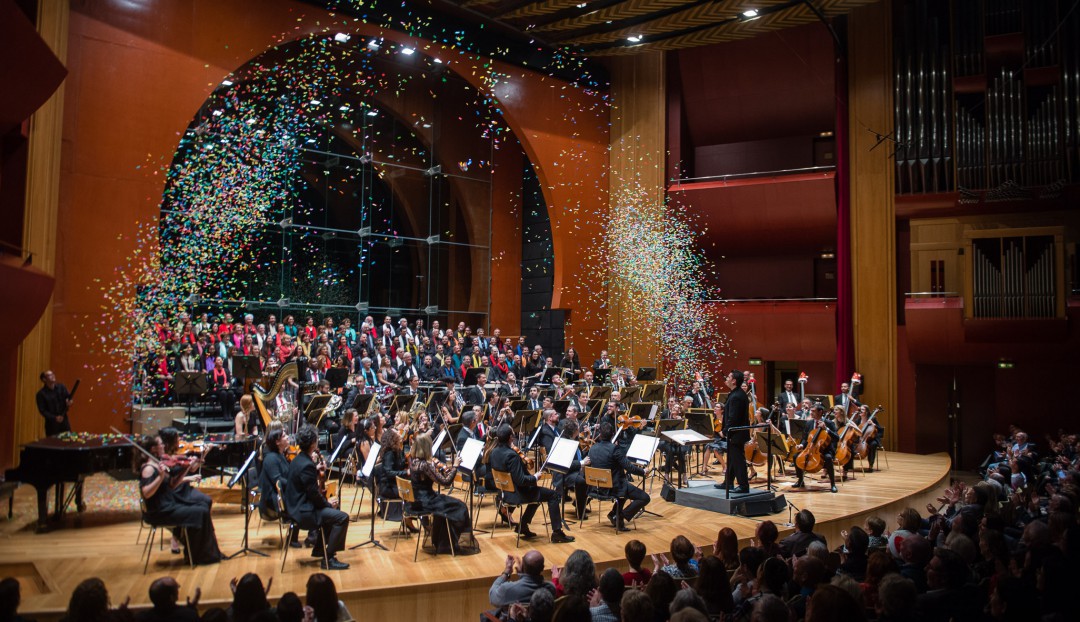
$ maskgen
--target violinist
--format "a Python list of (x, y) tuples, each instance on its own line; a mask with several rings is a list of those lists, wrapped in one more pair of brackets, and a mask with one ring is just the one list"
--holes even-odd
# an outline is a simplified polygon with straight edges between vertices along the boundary
[[(382, 449), (382, 462), (375, 471), (378, 486), (379, 496), (383, 503), (382, 514), (386, 520), (401, 521), (401, 503), (390, 504), (387, 500), (400, 499), (396, 481), (396, 477), (408, 477), (408, 466), (403, 447), (403, 437), (395, 430), (390, 428), (384, 431), (381, 441)], [(419, 531), (410, 519), (405, 525), (411, 533), (415, 533)]]
[(447, 486), (453, 483), (456, 468), (460, 463), (460, 456), (456, 457), (452, 469), (434, 461), (431, 436), (423, 435), (416, 438), (410, 450), (409, 467), (415, 495), (414, 510), (433, 513), (433, 524), (428, 528), (424, 544), (424, 550), (434, 553), (474, 554), (479, 552), (479, 546), (473, 535), (470, 515), (466, 504), (460, 500), (434, 491), (434, 484)]
[[(202, 505), (210, 509), (212, 505), (212, 499), (205, 494), (193, 488), (190, 484), (201, 481), (200, 471), (203, 461), (203, 455), (185, 456), (177, 455), (180, 443), (179, 433), (176, 428), (170, 426), (161, 429), (158, 434), (162, 441), (165, 451), (166, 462), (170, 469), (172, 478), (174, 482), (174, 494), (179, 502), (190, 505)], [(211, 447), (207, 444), (205, 448)]]
[[(282, 429), (274, 429), (268, 433), (264, 446), (264, 455), (259, 474), (259, 486), (260, 496), (259, 509), (260, 515), (266, 520), (275, 520), (279, 518), (279, 510), (277, 489), (279, 486), (283, 488), (287, 480), (289, 464), (285, 454), (289, 444), (289, 439)], [(297, 534), (293, 536), (294, 546), (300, 546), (296, 539)]]
[[(588, 487), (581, 469), (581, 463), (589, 449), (583, 451), (579, 445), (574, 459), (571, 463), (569, 470), (565, 473), (553, 472), (552, 484), (555, 489), (565, 494), (571, 487), (574, 491), (574, 504), (579, 520), (585, 520), (587, 511), (586, 507)], [(580, 427), (578, 423), (569, 419), (561, 421), (560, 427), (561, 437), (578, 440), (580, 432)]]
[[(642, 468), (628, 460), (624, 449), (612, 443), (611, 439), (614, 434), (614, 427), (607, 423), (601, 423), (597, 441), (590, 450), (588, 456), (582, 461), (582, 465), (611, 470), (613, 487), (611, 491), (618, 499), (608, 516), (608, 520), (620, 531), (630, 531), (625, 525), (625, 520), (632, 520), (650, 501), (650, 496), (643, 490), (631, 484), (628, 480), (627, 474), (634, 474), (642, 477), (646, 474)], [(624, 507), (627, 498), (631, 503)]]
[[(862, 439), (865, 443), (867, 448), (867, 472), (872, 472), (876, 462), (876, 455), (881, 446), (881, 441), (885, 433), (884, 428), (880, 423), (876, 417), (871, 421), (869, 421), (870, 413), (867, 405), (864, 404), (859, 406), (858, 410), (853, 417), (853, 422), (861, 428), (862, 432)], [(869, 435), (868, 421), (876, 429), (876, 434)], [(868, 440), (866, 440), (868, 436), (873, 436)]]
[(320, 474), (310, 454), (317, 450), (318, 434), (314, 426), (304, 425), (296, 435), (296, 442), (300, 450), (299, 455), (293, 459), (289, 467), (286, 486), (283, 492), (286, 512), (303, 529), (317, 529), (323, 532), (324, 538), (316, 538), (312, 553), (312, 557), (323, 557), (324, 552), (321, 548), (324, 541), (326, 545), (325, 555), (327, 561), (322, 562), (322, 569), (344, 570), (350, 566), (335, 557), (344, 547), (349, 523), (349, 515), (339, 510), (337, 498), (328, 500), (320, 488)]
[[(147, 519), (157, 523), (165, 523), (186, 528), (186, 545), (185, 558), (196, 564), (210, 564), (219, 562), (222, 557), (217, 542), (209, 506), (186, 503), (176, 497), (174, 485), (175, 481), (168, 466), (162, 438), (158, 437), (143, 437), (139, 445), (155, 459), (142, 452), (135, 453), (135, 470), (140, 476), (140, 493), (146, 504)], [(174, 552), (179, 553), (178, 548), (174, 547)]]
[[(815, 429), (824, 427), (831, 440), (829, 444), (821, 450), (822, 460), (830, 481), (831, 492), (836, 493), (834, 465), (834, 449), (839, 439), (835, 425), (831, 422), (823, 418), (824, 406), (819, 402), (814, 404), (812, 411), (812, 419)], [(796, 466), (797, 481), (791, 488), (805, 488), (803, 470)], [(814, 436), (813, 429), (808, 433), (807, 442)], [(800, 450), (805, 449), (805, 443), (796, 446)]]
[[(724, 421), (720, 435), (727, 441), (727, 469), (724, 483), (715, 487), (729, 489), (733, 492), (744, 494), (749, 492), (749, 486), (744, 449), (745, 444), (750, 438), (749, 430), (730, 430), (734, 427), (742, 427), (748, 425), (749, 417), (749, 402), (746, 392), (742, 387), (744, 383), (744, 373), (738, 369), (729, 372), (725, 379), (725, 384), (730, 391), (724, 407)], [(738, 486), (733, 489), (732, 485), (737, 482)]]
[[(527, 473), (521, 456), (510, 446), (513, 433), (511, 426), (503, 424), (496, 431), (498, 445), (491, 452), (490, 463), (492, 469), (508, 473), (515, 487), (515, 492), (508, 496), (507, 501), (516, 504), (539, 502), (547, 503), (550, 523), (557, 528), (553, 528), (551, 539), (552, 543), (566, 543), (574, 541), (573, 537), (569, 536), (562, 530), (563, 522), (558, 494), (551, 489), (538, 487), (536, 477)], [(529, 524), (534, 516), (538, 505), (529, 505), (522, 515), (519, 524), (519, 532), (524, 539), (536, 538), (536, 534), (529, 529)]]

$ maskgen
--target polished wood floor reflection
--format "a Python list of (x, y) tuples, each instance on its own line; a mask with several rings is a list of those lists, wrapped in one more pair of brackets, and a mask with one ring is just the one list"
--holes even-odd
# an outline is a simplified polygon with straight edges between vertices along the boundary
[[(302, 595), (307, 577), (319, 567), (310, 563), (309, 550), (292, 550), (284, 572), (280, 572), (277, 526), (252, 518), (251, 545), (269, 556), (242, 556), (216, 565), (188, 568), (178, 556), (154, 548), (149, 573), (143, 574), (135, 482), (118, 482), (102, 475), (88, 480), (88, 508), (85, 514), (68, 517), (45, 535), (33, 532), (34, 489), (25, 485), (16, 492), (16, 517), (0, 526), (0, 576), (17, 576), (23, 584), (23, 611), (42, 619), (52, 619), (65, 609), (72, 589), (83, 579), (96, 575), (105, 581), (115, 604), (130, 595), (134, 607), (147, 604), (147, 587), (155, 577), (170, 573), (180, 581), (182, 598), (201, 585), (204, 606), (229, 601), (229, 580), (251, 571), (273, 581), (272, 598), (292, 590)], [(632, 533), (616, 535), (606, 521), (597, 523), (596, 514), (583, 526), (572, 523), (573, 544), (527, 543), (516, 549), (513, 534), (503, 526), (493, 535), (477, 534), (483, 552), (469, 557), (429, 556), (421, 551), (418, 563), (412, 561), (415, 539), (398, 538), (395, 523), (375, 522), (375, 537), (392, 550), (385, 551), (367, 547), (344, 552), (339, 558), (353, 565), (349, 570), (331, 574), (354, 614), (367, 618), (384, 613), (408, 620), (431, 615), (440, 620), (474, 619), (486, 605), (487, 586), (501, 570), (507, 554), (519, 555), (530, 548), (541, 550), (550, 564), (561, 564), (576, 547), (589, 550), (600, 567), (622, 564), (624, 544), (632, 537), (643, 541), (650, 552), (666, 551), (673, 536), (683, 533), (708, 552), (719, 528), (727, 526), (748, 542), (759, 520), (733, 517), (674, 505), (660, 500), (660, 482), (654, 484), (649, 509), (663, 516), (643, 516)], [(948, 481), (950, 464), (947, 456), (888, 453), (888, 467), (841, 484), (838, 495), (827, 492), (827, 483), (808, 476), (809, 491), (789, 492), (793, 477), (781, 478), (777, 485), (795, 507), (811, 509), (831, 545), (839, 544), (839, 532), (875, 513), (892, 525), (896, 511), (907, 506), (923, 508)], [(237, 505), (217, 504), (214, 517), (220, 547), (227, 555), (240, 549), (244, 519)], [(370, 505), (365, 501), (347, 536), (350, 545), (369, 539)], [(479, 528), (490, 530), (494, 516), (489, 497), (480, 513)], [(769, 517), (787, 532), (788, 511)], [(354, 491), (347, 486), (343, 493), (347, 507)], [(539, 512), (532, 530), (543, 533)]]

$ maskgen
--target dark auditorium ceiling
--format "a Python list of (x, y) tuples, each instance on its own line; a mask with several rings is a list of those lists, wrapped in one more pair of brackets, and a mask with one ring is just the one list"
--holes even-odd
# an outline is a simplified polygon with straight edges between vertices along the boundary
[(432, 8), (443, 8), (461, 18), (481, 21), (495, 28), (515, 31), (551, 48), (567, 47), (590, 56), (629, 54), (650, 50), (674, 50), (744, 39), (766, 32), (833, 18), (879, 0), (432, 0)]

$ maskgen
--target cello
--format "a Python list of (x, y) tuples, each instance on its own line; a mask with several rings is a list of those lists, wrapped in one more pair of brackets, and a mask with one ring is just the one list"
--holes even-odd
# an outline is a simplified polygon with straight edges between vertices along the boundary
[(816, 429), (807, 436), (805, 448), (795, 457), (795, 466), (807, 473), (817, 473), (824, 465), (822, 451), (830, 445), (831, 439), (824, 421), (819, 420)]
[(862, 429), (860, 439), (855, 449), (856, 454), (860, 460), (866, 459), (869, 449), (869, 442), (875, 439), (878, 431), (877, 426), (874, 420), (877, 414), (883, 410), (882, 406), (878, 405), (862, 424), (861, 429)]
[(853, 446), (856, 441), (861, 435), (861, 430), (848, 418), (840, 435), (839, 444), (835, 456), (835, 462), (841, 466), (845, 465), (852, 459), (853, 453)]

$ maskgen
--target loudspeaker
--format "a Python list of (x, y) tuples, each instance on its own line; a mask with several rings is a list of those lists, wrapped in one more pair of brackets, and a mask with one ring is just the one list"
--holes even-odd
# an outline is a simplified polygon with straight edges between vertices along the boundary
[(152, 407), (140, 405), (134, 405), (132, 411), (133, 432), (137, 435), (148, 435), (157, 433), (161, 428), (173, 425), (173, 419), (179, 419), (185, 417), (185, 409), (181, 407)]
[(670, 503), (674, 503), (676, 498), (676, 489), (667, 483), (665, 482), (662, 487), (661, 493), (661, 497), (666, 501)]
[(732, 509), (734, 515), (750, 517), (775, 514), (783, 511), (786, 507), (786, 501), (783, 495), (769, 499), (748, 499), (744, 501), (735, 502)]

